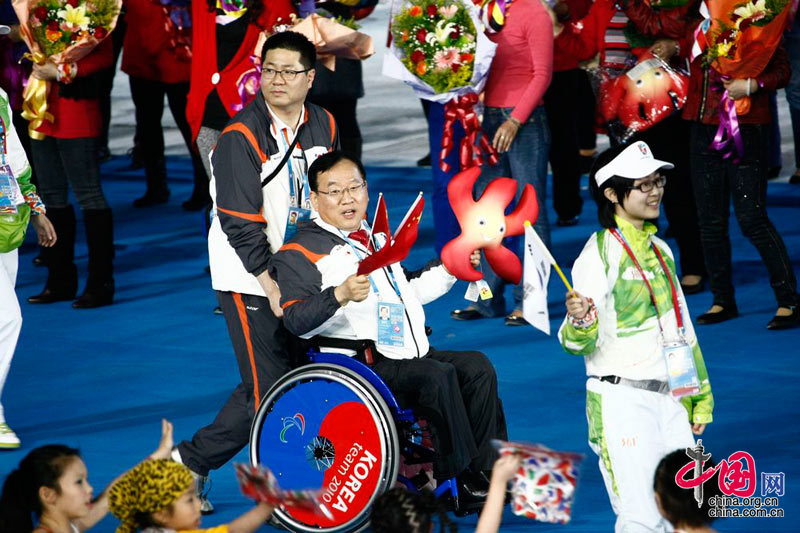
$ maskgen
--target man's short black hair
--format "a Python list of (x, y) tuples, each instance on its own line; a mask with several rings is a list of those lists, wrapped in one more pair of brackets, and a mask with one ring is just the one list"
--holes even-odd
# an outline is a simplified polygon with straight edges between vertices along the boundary
[(598, 186), (596, 180), (596, 175), (599, 170), (608, 164), (624, 151), (629, 145), (621, 145), (607, 149), (601, 153), (596, 160), (589, 174), (589, 185), (590, 191), (598, 207), (598, 219), (599, 223), (603, 228), (610, 229), (617, 227), (616, 221), (614, 217), (615, 213), (615, 204), (606, 197), (604, 191), (609, 188), (615, 192), (619, 203), (624, 206), (624, 200), (630, 192), (630, 188), (632, 180), (615, 175), (605, 181), (602, 186)]
[(281, 49), (298, 52), (300, 53), (300, 62), (306, 70), (314, 67), (316, 60), (316, 52), (315, 47), (308, 38), (299, 33), (291, 31), (283, 31), (272, 35), (264, 43), (261, 53), (261, 61), (264, 65), (267, 52), (274, 49)]
[(366, 172), (360, 160), (341, 151), (332, 151), (322, 155), (312, 163), (308, 170), (308, 180), (310, 188), (313, 192), (318, 192), (318, 179), (320, 174), (328, 171), (341, 161), (345, 160), (354, 164), (357, 168), (363, 180), (366, 182)]

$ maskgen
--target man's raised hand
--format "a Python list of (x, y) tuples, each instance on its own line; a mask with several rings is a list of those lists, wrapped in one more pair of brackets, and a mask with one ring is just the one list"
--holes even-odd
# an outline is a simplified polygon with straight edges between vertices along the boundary
[(368, 277), (364, 275), (353, 274), (346, 279), (342, 284), (335, 288), (334, 295), (342, 307), (351, 301), (358, 302), (364, 301), (368, 297), (370, 290), (370, 285)]

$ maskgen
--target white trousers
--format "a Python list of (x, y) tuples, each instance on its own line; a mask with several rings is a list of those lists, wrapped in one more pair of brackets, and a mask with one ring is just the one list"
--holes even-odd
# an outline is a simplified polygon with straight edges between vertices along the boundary
[[(6, 253), (0, 253), (0, 398), (15, 350), (21, 329), (22, 319), (20, 307), (14, 290), (18, 266), (18, 252), (16, 250)], [(2, 405), (0, 402), (0, 422), (5, 422)]]
[(617, 516), (615, 533), (668, 532), (673, 529), (660, 514), (655, 503), (653, 487), (655, 469), (662, 458), (672, 451), (694, 446), (694, 440), (685, 408), (668, 394), (663, 394), (610, 383), (591, 378), (587, 382), (587, 418), (589, 425), (589, 445), (599, 457), (599, 465), (613, 509)]

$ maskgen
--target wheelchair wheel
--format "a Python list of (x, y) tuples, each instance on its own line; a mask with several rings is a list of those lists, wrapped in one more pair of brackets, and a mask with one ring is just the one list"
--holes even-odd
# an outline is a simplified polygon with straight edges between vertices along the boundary
[(337, 365), (318, 363), (299, 368), (282, 377), (265, 396), (253, 422), (250, 439), (250, 459), (252, 463), (267, 466), (275, 475), (283, 489), (321, 488), (323, 501), (334, 518), (330, 519), (291, 508), (276, 509), (272, 515), (278, 523), (292, 531), (333, 533), (359, 531), (367, 527), (371, 505), (376, 497), (395, 484), (398, 470), (400, 451), (397, 431), (390, 410), (380, 395), (364, 377), (353, 371)]

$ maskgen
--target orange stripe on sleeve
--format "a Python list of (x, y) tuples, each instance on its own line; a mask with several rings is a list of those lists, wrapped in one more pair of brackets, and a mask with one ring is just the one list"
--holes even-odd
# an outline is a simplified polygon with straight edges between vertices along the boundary
[(335, 120), (332, 114), (326, 110), (325, 111), (328, 116), (329, 120), (329, 126), (331, 131), (330, 136), (331, 134), (331, 138), (330, 141), (332, 147), (335, 139), (336, 127), (336, 125)]
[(259, 388), (259, 383), (250, 333), (245, 307), (240, 293), (232, 293), (234, 301), (240, 321), (247, 350), (252, 373), (253, 385), (255, 404), (255, 412), (259, 407), (261, 398)]
[(283, 309), (285, 309), (295, 304), (304, 301), (302, 300), (292, 300), (285, 303), (280, 307)]
[(313, 263), (315, 263), (327, 256), (327, 254), (317, 254), (312, 252), (308, 250), (304, 247), (299, 244), (295, 243), (288, 243), (281, 247), (279, 251), (288, 251), (293, 250), (298, 252), (305, 256), (307, 259)]
[(227, 214), (233, 216), (254, 222), (267, 223), (266, 219), (264, 218), (262, 214), (256, 214), (244, 213), (236, 211), (225, 209), (217, 206), (217, 210)]
[(266, 155), (260, 148), (254, 135), (246, 125), (237, 122), (230, 125), (223, 130), (221, 136), (228, 132), (235, 131), (244, 135), (250, 143), (261, 159), (262, 163), (265, 163), (268, 159)]

